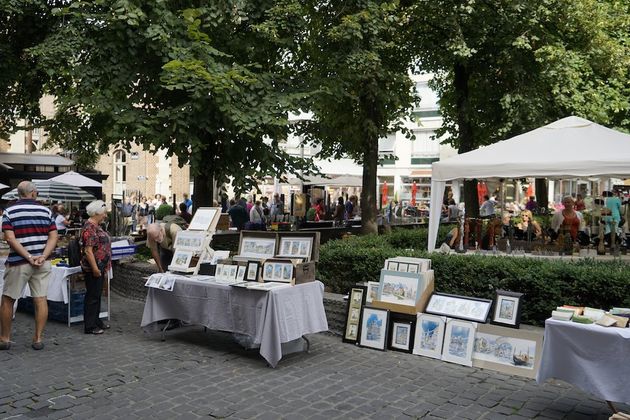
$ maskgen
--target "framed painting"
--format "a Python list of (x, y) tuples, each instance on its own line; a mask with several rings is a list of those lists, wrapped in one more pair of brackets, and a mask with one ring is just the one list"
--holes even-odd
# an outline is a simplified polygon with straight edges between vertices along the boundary
[(215, 279), (219, 280), (222, 279), (223, 273), (223, 269), (224, 265), (222, 264), (217, 264), (216, 266), (215, 275)]
[(381, 274), (379, 286), (379, 295), (378, 300), (380, 301), (402, 305), (415, 306), (422, 293), (426, 287), (426, 280), (421, 273), (408, 273), (386, 270), (381, 270)]
[(373, 282), (369, 281), (371, 282), (367, 282), (367, 292), (366, 303), (370, 303), (374, 300), (378, 300), (379, 287), (380, 283), (378, 282)]
[(476, 323), (472, 322), (453, 319), (448, 319), (446, 326), (444, 342), (442, 352), (442, 360), (468, 366), (472, 366), (472, 358), (476, 327)]
[(257, 261), (250, 261), (247, 263), (246, 270), (246, 278), (244, 278), (248, 281), (258, 281), (260, 268), (261, 264)]
[(293, 271), (294, 267), (292, 262), (266, 261), (263, 266), (262, 281), (271, 281), (278, 282), (291, 283), (293, 279)]
[(188, 231), (214, 231), (218, 222), (219, 218), (221, 214), (221, 207), (202, 207), (197, 209), (194, 213), (193, 217), (188, 227)]
[(186, 230), (184, 231), (180, 231), (177, 233), (175, 241), (173, 247), (178, 250), (189, 250), (195, 252), (201, 252), (204, 247), (206, 239), (206, 231), (190, 231)]
[(359, 331), (361, 324), (361, 316), (362, 310), (366, 302), (367, 291), (367, 287), (363, 286), (354, 286), (349, 290), (348, 302), (346, 314), (346, 321), (342, 341), (355, 344), (359, 341)]
[(243, 237), (241, 245), (240, 256), (245, 257), (266, 259), (273, 257), (275, 253), (276, 241), (275, 237), (271, 238), (251, 237)]
[(389, 333), (388, 348), (393, 350), (411, 353), (413, 348), (414, 332), (416, 321), (416, 316), (401, 314), (392, 312), (390, 313), (389, 328)]
[(398, 271), (398, 263), (394, 261), (387, 261), (386, 266), (385, 268), (390, 271)]
[(364, 307), (361, 316), (361, 326), (359, 336), (361, 346), (381, 350), (385, 350), (386, 347), (389, 317), (389, 310), (366, 307)]
[(476, 322), (485, 323), (492, 305), (492, 300), (470, 297), (441, 293), (433, 293), (424, 312), (436, 315), (442, 315), (453, 318), (457, 318)]
[(473, 366), (475, 367), (491, 369), (508, 374), (522, 376), (530, 378), (535, 378), (538, 372), (541, 360), (544, 331), (517, 329), (488, 324), (479, 324), (476, 331), (473, 352)]
[(413, 354), (425, 356), (437, 359), (441, 359), (446, 322), (446, 317), (422, 313), (417, 314)]
[(190, 266), (193, 256), (193, 251), (183, 250), (175, 250), (172, 260), (170, 265), (168, 266), (169, 270), (178, 271), (183, 271), (185, 272), (189, 270)]
[(513, 328), (520, 328), (521, 308), (523, 294), (515, 292), (500, 290), (496, 290), (496, 294), (494, 306), (494, 311), (492, 319), (492, 323)]
[(313, 237), (281, 237), (280, 241), (278, 257), (297, 258), (302, 258), (306, 261), (310, 260), (313, 243)]

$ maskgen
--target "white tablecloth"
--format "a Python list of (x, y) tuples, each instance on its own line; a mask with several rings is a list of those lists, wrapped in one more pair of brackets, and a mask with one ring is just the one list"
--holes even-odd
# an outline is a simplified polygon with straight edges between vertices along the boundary
[(166, 319), (179, 319), (187, 323), (206, 326), (210, 329), (228, 331), (249, 336), (253, 345), (260, 345), (260, 353), (274, 368), (282, 356), (282, 344), (298, 339), (304, 335), (328, 330), (323, 300), (324, 285), (318, 281), (295, 286), (273, 289), (268, 292), (234, 287), (210, 282), (203, 282), (173, 274), (154, 274), (153, 276), (172, 276), (176, 281), (172, 292), (149, 287), (141, 325), (145, 329), (155, 329), (155, 322)]
[(587, 392), (607, 401), (630, 403), (630, 328), (603, 327), (592, 323), (588, 325), (570, 322), (547, 319), (545, 324), (544, 343), (541, 365), (536, 379), (540, 384), (549, 378), (561, 379)]
[[(73, 274), (78, 273), (82, 271), (80, 266), (76, 267), (62, 267), (52, 266), (51, 275), (49, 282), (47, 296), (47, 300), (64, 302), (66, 305), (68, 302), (68, 289), (67, 285), (68, 277)], [(31, 297), (30, 289), (28, 283), (22, 293), (22, 297)]]

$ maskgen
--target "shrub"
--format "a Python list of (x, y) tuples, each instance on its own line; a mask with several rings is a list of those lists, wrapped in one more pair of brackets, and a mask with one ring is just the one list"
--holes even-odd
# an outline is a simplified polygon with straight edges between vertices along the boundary
[(172, 206), (167, 204), (161, 204), (156, 210), (156, 218), (157, 220), (161, 220), (166, 216), (172, 214), (174, 214)]
[[(402, 230), (383, 235), (372, 235), (328, 242), (321, 247), (318, 276), (332, 292), (344, 293), (354, 284), (367, 281), (378, 281), (385, 259), (400, 255), (430, 258), (435, 271), (436, 291), (492, 299), (497, 288), (525, 293), (522, 316), (523, 323), (542, 325), (556, 306), (568, 304), (608, 309), (613, 306), (630, 306), (630, 267), (622, 262), (585, 260), (571, 261), (537, 259), (496, 256), (427, 254), (426, 249), (426, 229), (416, 229), (407, 231)], [(443, 237), (447, 228), (440, 232), (439, 237)]]

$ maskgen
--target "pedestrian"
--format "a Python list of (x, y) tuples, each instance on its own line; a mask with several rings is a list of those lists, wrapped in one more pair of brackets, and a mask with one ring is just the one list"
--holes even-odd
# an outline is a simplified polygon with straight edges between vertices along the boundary
[(247, 229), (256, 230), (266, 230), (265, 218), (263, 212), (261, 205), (261, 201), (257, 200), (254, 205), (250, 211), (249, 215), (250, 221)]
[(189, 197), (188, 193), (183, 193), (183, 199), (184, 197), (183, 203), (185, 203), (187, 209), (187, 213), (192, 214), (193, 208), (193, 202)]
[(321, 221), (325, 219), (326, 217), (326, 213), (323, 198), (318, 198), (316, 201), (314, 208), (315, 208), (315, 217), (314, 221)]
[(495, 210), (494, 206), (495, 202), (489, 198), (491, 197), (488, 194), (484, 195), (484, 202), (481, 204), (479, 213), (481, 218), (489, 218), (494, 216)]
[(2, 228), (5, 238), (11, 249), (6, 265), (4, 277), (4, 284), (0, 309), (0, 350), (8, 350), (11, 345), (10, 339), (13, 313), (13, 304), (20, 296), (24, 287), (28, 282), (35, 309), (35, 330), (32, 342), (32, 349), (39, 350), (44, 348), (42, 336), (48, 315), (47, 292), (51, 269), (51, 265), (48, 259), (55, 248), (58, 236), (55, 224), (50, 210), (36, 201), (37, 193), (36, 185), (29, 181), (22, 181), (17, 188), (19, 197), (18, 201), (5, 210), (2, 221)]
[(345, 208), (344, 203), (343, 197), (338, 197), (338, 201), (332, 216), (333, 220), (338, 223), (341, 223), (344, 219)]
[(244, 205), (240, 201), (237, 203), (233, 198), (230, 202), (230, 207), (227, 212), (229, 215), (232, 223), (232, 227), (236, 227), (238, 231), (242, 230), (245, 225), (249, 220), (249, 216)]
[(174, 245), (177, 233), (183, 230), (177, 223), (154, 223), (147, 226), (147, 246), (151, 251), (152, 256), (160, 273), (166, 272), (172, 260), (174, 251)]
[(58, 231), (58, 235), (65, 236), (67, 232), (67, 228), (71, 223), (67, 216), (67, 212), (63, 205), (64, 204), (53, 205), (53, 213), (57, 231)]
[(85, 280), (86, 290), (84, 301), (84, 334), (100, 334), (111, 327), (100, 319), (102, 290), (105, 278), (111, 266), (111, 238), (101, 225), (107, 217), (106, 204), (101, 200), (96, 200), (87, 205), (87, 210), (89, 217), (83, 227), (81, 232), (82, 254), (81, 265)]
[(179, 215), (186, 221), (189, 225), (191, 221), (193, 216), (192, 215), (189, 211), (185, 201), (179, 204)]
[(280, 217), (284, 215), (284, 204), (279, 194), (278, 193), (274, 193), (273, 199), (270, 210), (270, 216), (272, 221), (273, 221)]

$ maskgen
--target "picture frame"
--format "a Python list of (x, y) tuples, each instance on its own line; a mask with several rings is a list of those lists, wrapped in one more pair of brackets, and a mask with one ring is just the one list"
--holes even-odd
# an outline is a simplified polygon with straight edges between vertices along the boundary
[(510, 327), (490, 324), (478, 324), (473, 349), (473, 367), (489, 369), (512, 375), (516, 375), (531, 378), (535, 378), (539, 370), (542, 357), (544, 332), (536, 330), (516, 329)]
[(258, 281), (259, 277), (260, 269), (261, 266), (260, 262), (256, 261), (249, 261), (247, 262), (246, 271), (246, 275), (245, 279), (248, 281)]
[[(385, 263), (385, 268), (389, 268), (388, 267), (389, 262), (400, 264), (401, 263), (407, 264), (407, 272), (423, 272), (427, 271), (431, 269), (431, 260), (426, 258), (406, 257), (402, 256), (398, 256), (393, 258), (388, 258)], [(409, 267), (413, 264), (413, 268)], [(395, 271), (399, 269), (393, 270)]]
[(281, 261), (266, 261), (263, 265), (262, 276), (262, 280), (266, 282), (267, 281), (290, 283), (293, 281), (294, 269), (293, 263), (289, 261), (285, 262)]
[(436, 292), (432, 294), (426, 307), (425, 312), (430, 314), (448, 316), (446, 317), (455, 318), (476, 322), (485, 323), (487, 319), (492, 305), (492, 301), (487, 299), (449, 294)]
[(178, 232), (176, 236), (173, 248), (179, 250), (189, 250), (195, 252), (200, 252), (204, 250), (204, 246), (206, 242), (207, 235), (205, 231), (194, 231), (184, 230)]
[(385, 268), (390, 271), (398, 271), (398, 263), (394, 261), (387, 261), (386, 266)]
[(200, 207), (194, 212), (193, 217), (188, 227), (187, 231), (215, 231), (219, 218), (221, 214), (221, 207)]
[(367, 290), (367, 286), (357, 286), (352, 287), (349, 292), (346, 313), (346, 319), (342, 341), (348, 343), (356, 344), (359, 340), (359, 336), (361, 321), (362, 310), (366, 303)]
[(399, 262), (398, 265), (398, 270), (396, 271), (403, 272), (408, 272), (408, 263)]
[(223, 272), (224, 264), (217, 264), (216, 266), (215, 275), (215, 279), (218, 280), (222, 279), (223, 277)]
[(518, 329), (520, 325), (521, 312), (523, 293), (514, 292), (502, 290), (496, 290), (496, 293), (493, 312), (492, 323), (495, 324)]
[(446, 325), (444, 340), (442, 351), (442, 360), (467, 366), (472, 366), (472, 358), (475, 334), (477, 323), (455, 319), (448, 319)]
[(426, 286), (427, 281), (421, 273), (408, 273), (386, 270), (381, 270), (378, 299), (379, 301), (408, 306), (415, 306)]
[(171, 263), (167, 268), (171, 271), (177, 271), (188, 272), (191, 267), (190, 266), (193, 256), (193, 251), (187, 250), (179, 250), (175, 249)]
[(275, 255), (276, 241), (276, 237), (264, 237), (266, 238), (252, 236), (242, 237), (240, 253), (240, 257), (245, 257), (263, 259), (271, 258)]
[(413, 349), (415, 333), (416, 317), (412, 315), (401, 314), (392, 312), (389, 318), (389, 328), (388, 349), (409, 353), (411, 353)]
[(366, 302), (368, 303), (372, 303), (372, 301), (378, 299), (378, 296), (380, 284), (379, 282), (375, 282), (369, 281), (371, 282), (367, 282), (367, 287)]
[(437, 359), (441, 359), (447, 317), (423, 313), (417, 313), (416, 327), (414, 341), (413, 354), (424, 356)]
[(286, 236), (280, 238), (278, 253), (278, 257), (293, 258), (302, 258), (306, 263), (310, 260), (313, 244), (313, 237), (302, 237)]
[(240, 281), (244, 281), (245, 280), (246, 270), (246, 265), (239, 265), (236, 267), (238, 267), (236, 276), (236, 280)]
[(374, 308), (365, 306), (361, 314), (361, 327), (359, 333), (359, 342), (360, 346), (385, 351), (387, 342), (390, 310)]

